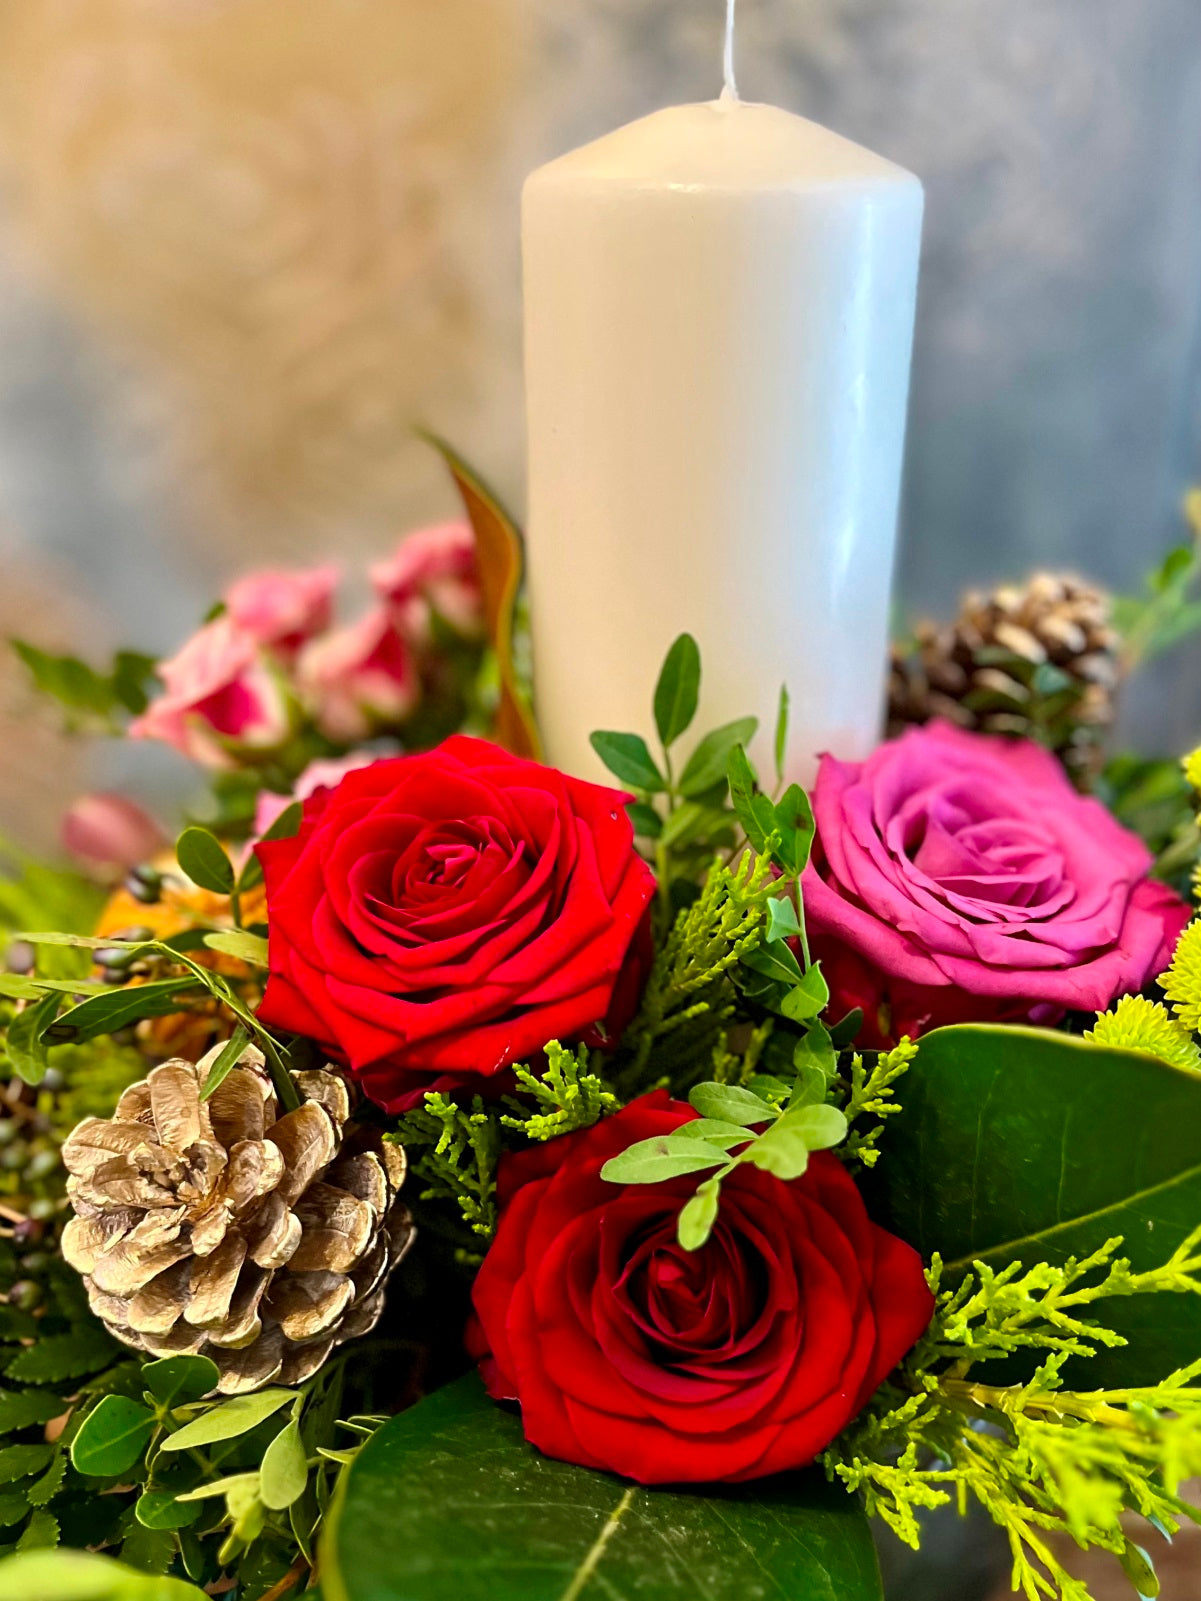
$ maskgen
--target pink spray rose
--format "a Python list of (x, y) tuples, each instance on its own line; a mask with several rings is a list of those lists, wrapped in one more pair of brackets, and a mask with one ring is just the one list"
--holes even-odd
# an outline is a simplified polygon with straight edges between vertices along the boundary
[(403, 721), (412, 712), (419, 695), (419, 679), (409, 648), (386, 609), (377, 607), (353, 624), (315, 639), (302, 651), (297, 666), (297, 679), (302, 695), (322, 732), (330, 739), (347, 743), (362, 741), (378, 731)]
[(813, 799), (819, 840), (803, 886), (815, 954), (822, 956), (837, 1010), (863, 1005), (866, 1015), (865, 1043), (878, 1043), (946, 1022), (1021, 1017), (1050, 1022), (1068, 1010), (1100, 1011), (1122, 994), (1137, 992), (1164, 967), (1191, 911), (1172, 890), (1149, 879), (1150, 853), (1098, 801), (1077, 794), (1053, 755), (1031, 742), (978, 735), (937, 722), (884, 744), (861, 764), (823, 757)]
[(479, 638), (483, 628), (482, 603), (475, 538), (469, 524), (461, 521), (434, 526), (407, 535), (391, 558), (373, 565), (370, 570), (372, 583), (392, 614), (404, 637), (420, 645), (430, 640), (431, 613), (436, 613), (464, 638)]
[(100, 792), (82, 796), (73, 803), (63, 818), (60, 835), (63, 847), (85, 867), (101, 878), (119, 877), (134, 867), (148, 860), (167, 843), (166, 835), (155, 820), (133, 801), (117, 793)]
[(261, 837), (294, 802), (306, 800), (320, 789), (335, 788), (346, 774), (370, 765), (379, 757), (367, 752), (355, 752), (340, 758), (319, 759), (310, 763), (297, 779), (290, 796), (263, 790), (258, 796), (253, 827), (254, 837)]
[(332, 615), (332, 602), (339, 575), (338, 567), (327, 565), (300, 571), (265, 570), (249, 574), (238, 580), (227, 590), (224, 598), (229, 619), (237, 629), (289, 659), (312, 637), (329, 627)]
[(164, 741), (200, 763), (214, 768), (234, 765), (234, 757), (272, 751), (286, 740), (292, 728), (288, 698), (282, 683), (262, 657), (255, 640), (225, 615), (199, 629), (173, 659), (160, 663), (157, 671), (166, 688), (130, 726), (129, 737)]

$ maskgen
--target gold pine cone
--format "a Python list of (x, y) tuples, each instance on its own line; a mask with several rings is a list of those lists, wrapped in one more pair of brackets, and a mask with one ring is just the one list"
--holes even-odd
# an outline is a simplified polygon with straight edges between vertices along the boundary
[(893, 646), (889, 692), (889, 733), (898, 734), (907, 726), (942, 718), (966, 729), (1034, 738), (1058, 753), (1071, 773), (1087, 786), (1102, 758), (1102, 740), (1114, 717), (1114, 700), (1119, 678), (1119, 637), (1111, 625), (1109, 597), (1074, 577), (1041, 572), (1022, 585), (1004, 585), (986, 593), (968, 593), (953, 623), (921, 623), (908, 647)]
[(73, 1216), (64, 1229), (61, 1246), (68, 1263), (83, 1275), (92, 1310), (119, 1340), (157, 1356), (199, 1352), (217, 1363), (222, 1394), (244, 1393), (274, 1381), (294, 1385), (317, 1370), (336, 1344), (368, 1332), (381, 1315), (386, 1278), (408, 1248), (415, 1233), (409, 1211), (397, 1198), (406, 1171), (403, 1149), (383, 1141), (376, 1129), (350, 1123), (346, 1081), (326, 1070), (294, 1074), (303, 1104), (283, 1116), (260, 1053), (250, 1047), (207, 1101), (199, 1096), (219, 1047), (196, 1065), (181, 1059), (167, 1061), (123, 1093), (111, 1119), (86, 1118), (62, 1146)]

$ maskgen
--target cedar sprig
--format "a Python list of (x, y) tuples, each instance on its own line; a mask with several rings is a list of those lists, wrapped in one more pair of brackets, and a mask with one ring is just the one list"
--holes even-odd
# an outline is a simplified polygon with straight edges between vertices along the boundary
[(420, 1200), (451, 1200), (472, 1232), (490, 1240), (497, 1222), (495, 1182), (501, 1147), (499, 1120), (477, 1094), (468, 1108), (439, 1092), (426, 1092), (423, 1103), (400, 1118), (395, 1134), (390, 1136), (405, 1147), (416, 1176), (426, 1183)]
[[(891, 1381), (822, 1458), (828, 1474), (864, 1495), (867, 1508), (913, 1548), (920, 1544), (920, 1513), (950, 1501), (975, 1498), (1007, 1535), (1013, 1563), (1013, 1588), (1029, 1601), (1089, 1601), (1088, 1590), (1060, 1564), (1047, 1537), (1056, 1533), (1113, 1553), (1140, 1594), (1158, 1593), (1151, 1558), (1130, 1540), (1121, 1520), (1124, 1511), (1136, 1511), (1169, 1536), (1187, 1519), (1201, 1518), (1177, 1493), (1182, 1480), (1201, 1471), (1201, 1360), (1152, 1386), (1080, 1391), (1063, 1388), (1064, 1365), (1126, 1342), (1096, 1318), (1095, 1310), (1109, 1298), (1158, 1293), (1201, 1293), (1201, 1228), (1156, 1269), (1134, 1273), (1115, 1238), (1085, 1258), (994, 1270), (979, 1262), (955, 1289), (939, 1290), (942, 1266), (936, 1258), (928, 1276), (939, 1300), (930, 1329)], [(976, 1378), (978, 1364), (1032, 1350), (1044, 1357), (1025, 1384), (1000, 1386)]]
[(879, 1142), (884, 1132), (886, 1120), (900, 1111), (902, 1107), (896, 1097), (896, 1084), (907, 1073), (918, 1052), (918, 1046), (906, 1036), (889, 1051), (866, 1058), (857, 1052), (851, 1058), (850, 1079), (838, 1081), (846, 1096), (844, 1109), (850, 1131), (842, 1150), (843, 1160), (850, 1166), (874, 1167), (880, 1158)]
[(574, 1051), (553, 1040), (545, 1048), (546, 1064), (541, 1073), (521, 1064), (513, 1070), (519, 1087), (533, 1102), (532, 1107), (510, 1097), (505, 1101), (511, 1110), (499, 1118), (501, 1126), (518, 1132), (531, 1141), (542, 1142), (593, 1125), (603, 1116), (618, 1109), (621, 1103), (591, 1066), (591, 1054), (586, 1046), (581, 1045)]

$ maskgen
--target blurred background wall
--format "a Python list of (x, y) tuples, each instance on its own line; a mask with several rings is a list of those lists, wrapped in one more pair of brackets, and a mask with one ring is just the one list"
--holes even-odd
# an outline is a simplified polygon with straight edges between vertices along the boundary
[[(380, 554), (403, 528), (452, 506), (435, 464), (408, 431), (419, 420), (446, 432), (520, 505), (522, 473), (517, 196), (523, 172), (547, 157), (667, 101), (709, 97), (718, 87), (723, 0), (0, 0), (0, 630), (100, 650), (120, 642), (163, 651), (183, 638), (225, 576), (250, 562)], [(963, 585), (1056, 563), (1125, 587), (1181, 535), (1180, 497), (1201, 472), (1201, 5), (1180, 0), (739, 0), (739, 80), (746, 98), (770, 99), (824, 122), (914, 169), (928, 184), (928, 223), (914, 382), (900, 597), (904, 608), (949, 609)], [(57, 805), (83, 778), (78, 758), (32, 720), (21, 685), (0, 673), (0, 824), (45, 839)], [(1176, 745), (1201, 731), (1201, 658), (1181, 652), (1128, 708), (1145, 747)], [(148, 753), (146, 779), (172, 787), (171, 757)]]

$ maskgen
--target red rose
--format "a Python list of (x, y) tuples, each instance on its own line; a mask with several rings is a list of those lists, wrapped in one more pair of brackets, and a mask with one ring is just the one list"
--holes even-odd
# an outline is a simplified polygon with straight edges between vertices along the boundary
[(784, 1183), (747, 1163), (724, 1181), (718, 1220), (707, 1244), (691, 1254), (676, 1243), (677, 1213), (696, 1187), (695, 1176), (653, 1185), (615, 1185), (599, 1177), (604, 1162), (637, 1141), (671, 1132), (696, 1114), (659, 1090), (590, 1129), (503, 1159), (500, 1170), (501, 1223), (472, 1292), (477, 1316), (468, 1338), (493, 1396), (520, 1400), (526, 1436), (547, 1455), (649, 1483), (738, 1481), (802, 1466), (823, 1450), (865, 1403), (928, 1325), (934, 1307), (919, 1257), (910, 1247), (870, 1222), (854, 1183), (835, 1156), (818, 1152), (801, 1179)]
[(640, 976), (627, 968), (645, 962), (644, 913), (654, 891), (654, 875), (635, 852), (623, 793), (574, 779), (479, 740), (455, 736), (432, 752), (373, 763), (307, 798), (298, 836), (256, 846), (265, 873), (270, 931), (269, 981), (259, 1015), (264, 1023), (313, 1038), (360, 1079), (367, 1094), (389, 1111), (403, 1110), (424, 1092), (466, 1075), (491, 1075), (540, 1051), (551, 1039), (604, 1041), (606, 1028), (619, 1032), (637, 1003)]

